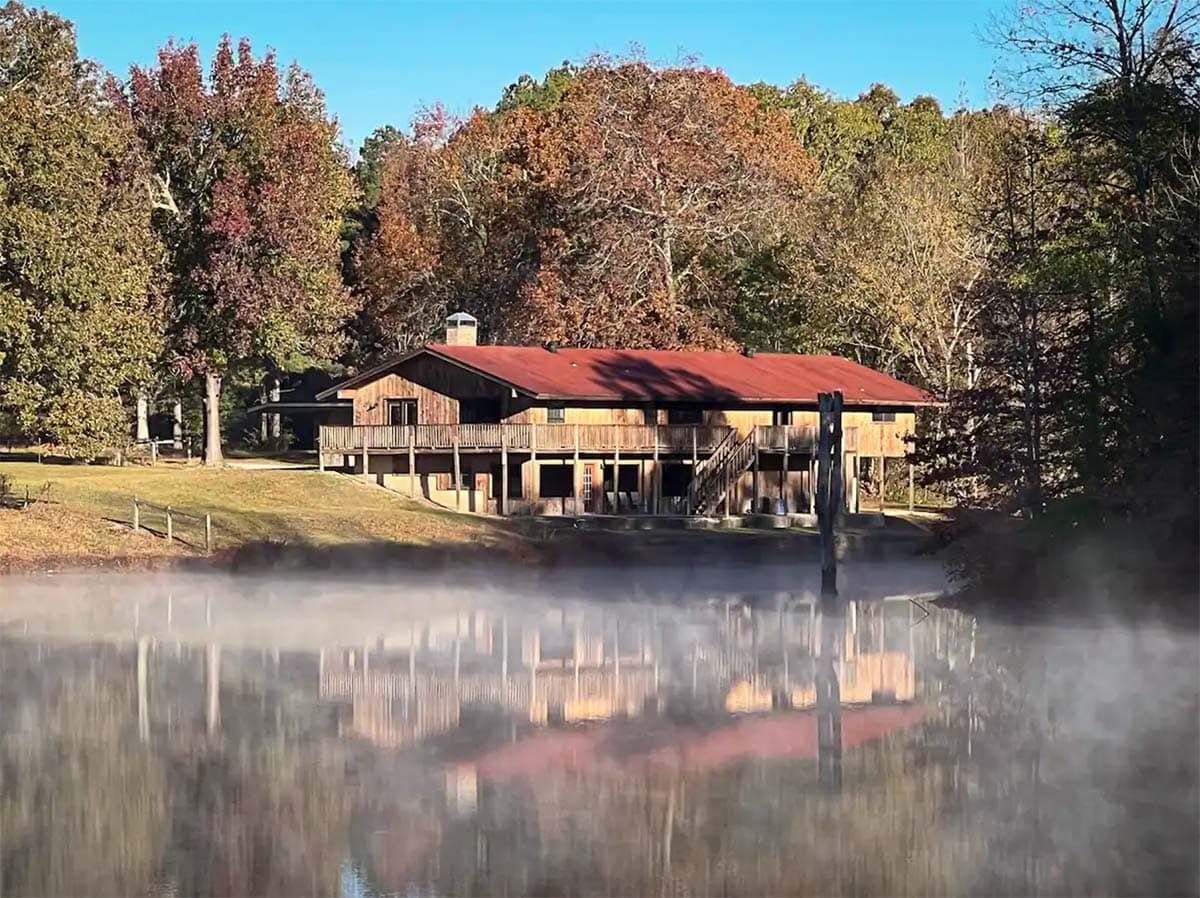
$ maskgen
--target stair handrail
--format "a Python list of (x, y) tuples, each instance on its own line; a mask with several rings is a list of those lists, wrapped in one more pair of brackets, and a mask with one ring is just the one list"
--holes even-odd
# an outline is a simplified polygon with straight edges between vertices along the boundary
[(731, 451), (737, 441), (737, 430), (731, 427), (722, 439), (709, 455), (697, 462), (693, 475), (693, 481), (698, 476), (702, 476), (706, 470), (715, 464), (719, 464), (721, 457)]
[(700, 492), (704, 483), (708, 480), (709, 473), (715, 465), (720, 465), (722, 459), (731, 452), (737, 441), (737, 430), (731, 427), (720, 442), (714, 449), (711, 454), (697, 462), (693, 469), (691, 482), (689, 486), (688, 503), (690, 509), (696, 510)]
[(693, 499), (692, 508), (695, 513), (701, 513), (712, 502), (714, 508), (718, 504), (726, 479), (735, 475), (740, 475), (749, 465), (757, 447), (757, 426), (743, 438), (735, 442), (720, 458), (715, 469), (706, 470), (702, 479), (698, 484), (694, 478), (693, 482), (696, 486), (696, 494)]

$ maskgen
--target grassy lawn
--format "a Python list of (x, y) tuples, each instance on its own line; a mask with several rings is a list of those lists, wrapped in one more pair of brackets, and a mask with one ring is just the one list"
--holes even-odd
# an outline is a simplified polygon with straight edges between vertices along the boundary
[[(37, 567), (59, 560), (80, 563), (118, 560), (134, 563), (200, 551), (203, 541), (202, 526), (176, 521), (176, 534), (191, 546), (170, 546), (164, 539), (147, 533), (134, 534), (130, 527), (132, 497), (187, 512), (212, 515), (215, 549), (219, 551), (264, 541), (321, 546), (370, 542), (422, 545), (501, 543), (515, 538), (512, 532), (496, 522), (441, 510), (338, 474), (304, 470), (206, 469), (171, 463), (123, 467), (44, 464), (0, 461), (0, 475), (7, 476), (18, 494), (41, 495), (47, 484), (49, 502), (21, 510), (0, 510), (0, 568)], [(144, 515), (143, 524), (160, 533), (165, 527), (161, 514)]]

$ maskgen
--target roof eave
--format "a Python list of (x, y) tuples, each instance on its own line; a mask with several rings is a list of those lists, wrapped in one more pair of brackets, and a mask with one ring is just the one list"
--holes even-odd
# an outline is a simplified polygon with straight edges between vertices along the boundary
[[(758, 405), (817, 405), (817, 397), (807, 398), (754, 397), (732, 396), (706, 397), (650, 397), (635, 395), (618, 396), (608, 395), (578, 395), (539, 393), (529, 393), (530, 398), (540, 402), (602, 402), (715, 404), (730, 402)], [(902, 406), (907, 407), (945, 407), (947, 403), (937, 400), (865, 399), (843, 399), (844, 407)]]
[(351, 409), (352, 403), (348, 400), (335, 400), (331, 401), (293, 402), (268, 402), (250, 407), (245, 411), (249, 413), (258, 412), (269, 412), (308, 411)]
[(316, 399), (321, 400), (334, 396), (343, 389), (356, 389), (390, 370), (411, 360), (422, 353), (426, 354), (509, 388), (530, 398), (536, 398), (535, 394), (530, 390), (487, 371), (464, 362), (440, 351), (428, 344), (380, 363), (360, 373), (353, 375), (317, 394)]

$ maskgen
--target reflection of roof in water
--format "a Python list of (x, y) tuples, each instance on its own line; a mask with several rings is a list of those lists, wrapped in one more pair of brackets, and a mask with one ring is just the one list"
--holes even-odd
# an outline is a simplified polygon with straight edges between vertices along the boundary
[[(623, 770), (641, 766), (668, 766), (696, 769), (714, 768), (742, 758), (802, 760), (817, 759), (817, 715), (813, 711), (799, 711), (740, 718), (714, 730), (702, 732), (683, 727), (672, 727), (653, 748), (623, 754), (608, 727), (596, 727), (555, 731), (542, 731), (528, 739), (496, 748), (474, 761), (480, 777), (494, 781), (531, 777), (556, 769), (579, 769), (608, 766)], [(842, 748), (851, 748), (918, 724), (933, 712), (929, 706), (910, 705), (843, 709), (841, 713)]]

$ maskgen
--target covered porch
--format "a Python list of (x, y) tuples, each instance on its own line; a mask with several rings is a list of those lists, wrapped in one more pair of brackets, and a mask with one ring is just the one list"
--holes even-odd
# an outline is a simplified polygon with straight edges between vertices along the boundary
[[(817, 428), (805, 425), (756, 425), (744, 432), (727, 425), (653, 425), (487, 423), (469, 424), (322, 426), (319, 433), (318, 463), (347, 470), (398, 491), (422, 497), (457, 510), (501, 514), (649, 514), (653, 515), (738, 514), (753, 511), (791, 513), (812, 511)], [(853, 454), (859, 441), (855, 427), (844, 431), (848, 498), (852, 493)]]

